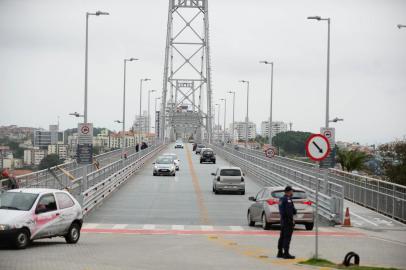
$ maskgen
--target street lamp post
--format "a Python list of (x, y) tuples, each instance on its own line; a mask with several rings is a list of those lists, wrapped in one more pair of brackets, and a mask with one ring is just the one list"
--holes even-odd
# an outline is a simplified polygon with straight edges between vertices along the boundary
[(220, 119), (219, 121), (220, 117), (220, 105), (221, 104), (217, 103), (214, 105), (217, 106), (217, 116), (218, 114), (217, 121), (217, 139), (219, 139), (219, 133), (220, 129), (219, 131)]
[(138, 124), (139, 132), (139, 142), (138, 142), (140, 145), (141, 141), (141, 130), (142, 128), (141, 123), (142, 119), (141, 115), (142, 111), (141, 113), (142, 107), (142, 89), (143, 81), (149, 81), (152, 79), (145, 78), (144, 79), (140, 79), (140, 96), (139, 113), (139, 126)]
[(135, 58), (127, 58), (129, 59), (124, 59), (124, 69), (123, 92), (123, 107), (122, 124), (122, 159), (124, 158), (125, 146), (125, 124), (126, 100), (126, 63), (129, 62), (139, 60)]
[(226, 105), (227, 103), (226, 98), (223, 98), (219, 100), (224, 101), (224, 119), (223, 134), (223, 143), (225, 142), (225, 138), (226, 138), (225, 134), (226, 120)]
[(246, 129), (245, 148), (248, 149), (248, 136), (249, 122), (248, 118), (249, 112), (249, 81), (244, 80), (240, 80), (240, 82), (248, 84), (247, 85), (247, 97), (246, 114)]
[(308, 19), (320, 21), (327, 21), (328, 25), (327, 42), (327, 69), (326, 88), (326, 110), (325, 123), (325, 127), (328, 128), (329, 126), (329, 94), (330, 74), (330, 23), (331, 19), (329, 18), (322, 18), (319, 16), (310, 16), (312, 17), (308, 17)]
[(232, 125), (232, 139), (234, 144), (234, 138), (235, 140), (234, 136), (235, 128), (234, 124), (235, 126), (235, 118), (234, 120), (235, 112), (235, 93), (237, 92), (233, 91), (232, 91), (227, 92), (233, 94), (233, 110)]
[(148, 133), (150, 133), (150, 125), (151, 127), (150, 118), (150, 94), (154, 92), (156, 92), (156, 90), (149, 90), (148, 93), (148, 126), (147, 130), (148, 128)]
[(88, 24), (89, 16), (93, 15), (96, 16), (105, 15), (109, 15), (109, 13), (107, 12), (98, 11), (94, 13), (92, 13), (86, 12), (86, 33), (85, 52), (85, 84), (84, 103), (84, 123), (87, 123), (87, 118), (88, 120), (87, 113), (88, 93)]
[(267, 65), (271, 65), (271, 78), (270, 101), (270, 105), (269, 130), (269, 144), (271, 148), (272, 146), (272, 130), (273, 112), (273, 76), (274, 64), (275, 63), (264, 60), (259, 62)]
[(157, 97), (156, 99), (155, 97), (155, 107), (154, 105), (155, 109), (155, 118), (154, 116), (155, 122), (155, 126), (154, 124), (155, 128), (154, 126), (155, 132), (155, 140), (157, 137), (157, 128), (156, 119), (157, 121), (156, 117), (157, 113), (156, 115), (157, 109), (157, 100), (161, 99), (161, 97)]

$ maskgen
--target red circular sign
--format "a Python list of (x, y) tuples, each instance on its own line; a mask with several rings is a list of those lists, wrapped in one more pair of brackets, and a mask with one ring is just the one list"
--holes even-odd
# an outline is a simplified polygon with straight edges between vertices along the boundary
[(82, 126), (81, 130), (82, 134), (88, 134), (90, 130), (88, 126)]
[[(329, 141), (324, 135), (318, 134), (313, 134), (307, 139), (306, 144), (306, 155), (311, 159), (314, 161), (319, 161), (323, 160), (330, 154), (331, 150)], [(318, 154), (313, 154), (316, 153)]]

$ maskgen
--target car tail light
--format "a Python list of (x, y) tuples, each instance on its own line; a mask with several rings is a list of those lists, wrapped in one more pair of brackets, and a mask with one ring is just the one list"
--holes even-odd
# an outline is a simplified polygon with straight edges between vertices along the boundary
[(268, 205), (272, 205), (279, 204), (279, 201), (278, 200), (270, 199), (268, 200), (267, 201)]
[(310, 201), (305, 201), (301, 203), (303, 203), (303, 204), (311, 206), (312, 204), (312, 202)]
[(217, 181), (220, 181), (220, 176), (218, 176), (217, 179)]
[(244, 182), (244, 177), (241, 177), (241, 182)]

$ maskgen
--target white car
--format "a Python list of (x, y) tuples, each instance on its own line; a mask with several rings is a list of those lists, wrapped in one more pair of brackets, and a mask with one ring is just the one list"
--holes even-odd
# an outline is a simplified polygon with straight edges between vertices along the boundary
[(231, 192), (238, 193), (245, 196), (245, 175), (239, 167), (221, 167), (216, 170), (216, 173), (212, 173), (213, 179), (213, 191), (215, 194), (219, 194), (219, 192)]
[(166, 157), (170, 157), (172, 160), (175, 166), (177, 172), (178, 170), (179, 172), (180, 166), (180, 160), (178, 158), (177, 154), (173, 153), (166, 153), (161, 156)]
[(157, 159), (153, 164), (153, 176), (166, 175), (172, 176), (176, 176), (176, 170), (175, 165), (171, 156), (161, 156), (157, 158)]
[(175, 144), (174, 148), (177, 149), (175, 148), (179, 148), (183, 149), (184, 147), (183, 143), (179, 141), (178, 140)]
[(83, 215), (81, 206), (72, 195), (65, 191), (53, 189), (35, 188), (23, 188), (8, 191), (0, 194), (0, 242), (8, 243), (19, 249), (24, 249), (33, 240), (44, 238), (59, 237), (64, 237), (67, 243), (77, 243), (80, 237), (80, 232), (83, 221)]

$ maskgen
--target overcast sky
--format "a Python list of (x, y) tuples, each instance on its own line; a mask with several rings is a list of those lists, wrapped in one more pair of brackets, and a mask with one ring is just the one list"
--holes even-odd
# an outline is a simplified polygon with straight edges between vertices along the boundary
[[(326, 50), (327, 26), (326, 22), (308, 21), (306, 16), (317, 15), (331, 18), (331, 118), (338, 116), (346, 121), (335, 124), (337, 140), (377, 143), (389, 141), (406, 136), (406, 28), (399, 30), (397, 24), (406, 24), (406, 0), (218, 0), (209, 2), (209, 8), (214, 100), (226, 97), (231, 101), (230, 90), (236, 90), (236, 120), (243, 120), (245, 113), (245, 90), (238, 80), (245, 79), (251, 81), (250, 118), (258, 124), (269, 117), (269, 68), (257, 63), (264, 58), (275, 62), (274, 83), (274, 120), (293, 122), (293, 129), (314, 132), (324, 125), (325, 109)], [(128, 66), (127, 97), (127, 125), (131, 124), (138, 109), (139, 81), (142, 76), (151, 78), (144, 89), (162, 89), (162, 85), (167, 18), (168, 0), (143, 1), (139, 0), (0, 0), (0, 125), (36, 126), (46, 128), (60, 117), (61, 129), (76, 127), (78, 120), (67, 114), (74, 111), (83, 112), (85, 21), (85, 12), (100, 10), (111, 12), (111, 16), (91, 17), (89, 27), (89, 121), (100, 127), (120, 129), (113, 121), (122, 117), (122, 60), (128, 56), (142, 59)], [(231, 102), (228, 102), (228, 119), (231, 120)]]

